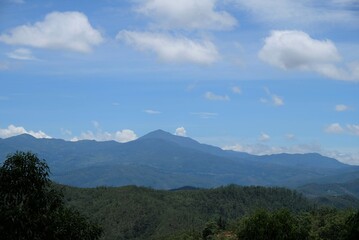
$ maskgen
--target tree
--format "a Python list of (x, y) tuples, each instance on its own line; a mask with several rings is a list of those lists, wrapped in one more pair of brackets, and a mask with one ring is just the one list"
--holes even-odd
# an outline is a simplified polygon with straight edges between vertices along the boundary
[(49, 178), (49, 168), (44, 160), (40, 160), (36, 155), (29, 152), (16, 152), (15, 154), (9, 155), (0, 169), (0, 236), (4, 239), (15, 240), (30, 239), (97, 239), (101, 236), (102, 232), (100, 227), (89, 222), (86, 218), (82, 216), (75, 210), (67, 208), (64, 204), (61, 193), (53, 188), (53, 184)]
[(273, 239), (284, 240), (308, 239), (308, 229), (298, 228), (298, 220), (287, 210), (283, 209), (271, 213), (265, 210), (258, 210), (253, 214), (243, 219), (240, 223), (239, 229), (237, 234), (239, 239), (258, 240), (269, 240)]
[(359, 209), (358, 211), (350, 216), (349, 217), (346, 222), (346, 223), (348, 227), (348, 231), (347, 235), (345, 239), (350, 240), (359, 239)]

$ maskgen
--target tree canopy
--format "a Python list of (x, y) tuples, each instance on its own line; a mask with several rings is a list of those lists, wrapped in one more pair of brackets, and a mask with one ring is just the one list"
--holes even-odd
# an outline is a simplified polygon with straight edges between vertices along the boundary
[(51, 181), (49, 178), (50, 171), (48, 166), (44, 160), (40, 160), (36, 155), (30, 152), (16, 152), (15, 154), (9, 155), (3, 164), (0, 169), (0, 236), (5, 239), (17, 239), (15, 240), (27, 239), (89, 239), (87, 240), (97, 239), (101, 236), (102, 230), (98, 225), (91, 223), (77, 211), (66, 207), (62, 199), (62, 195), (59, 191), (54, 189)]

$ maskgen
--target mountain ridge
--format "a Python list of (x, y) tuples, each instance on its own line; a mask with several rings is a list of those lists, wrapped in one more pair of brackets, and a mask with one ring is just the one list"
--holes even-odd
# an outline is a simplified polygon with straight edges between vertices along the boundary
[(21, 135), (0, 140), (0, 161), (9, 154), (18, 150), (23, 151), (31, 151), (38, 154), (40, 158), (46, 159), (53, 173), (53, 179), (61, 183), (82, 187), (93, 187), (101, 185), (120, 186), (132, 184), (163, 189), (173, 189), (188, 185), (196, 187), (215, 187), (232, 183), (242, 185), (285, 186), (293, 187), (315, 182), (320, 179), (326, 183), (334, 176), (344, 175), (348, 172), (359, 173), (359, 167), (347, 165), (336, 160), (313, 153), (307, 154), (280, 154), (264, 156), (258, 156), (245, 153), (224, 150), (218, 147), (200, 143), (188, 137), (176, 136), (160, 129), (149, 133), (133, 141), (125, 143), (120, 143), (113, 141), (100, 142), (92, 140), (82, 140), (75, 142), (58, 139), (38, 139), (28, 135)]

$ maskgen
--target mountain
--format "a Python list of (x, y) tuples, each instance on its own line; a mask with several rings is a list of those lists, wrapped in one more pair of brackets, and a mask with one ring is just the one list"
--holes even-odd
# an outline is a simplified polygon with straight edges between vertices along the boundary
[(334, 159), (315, 154), (280, 154), (264, 156), (258, 156), (232, 151), (225, 151), (220, 148), (200, 143), (188, 137), (176, 136), (161, 130), (156, 130), (134, 141), (126, 143), (120, 143), (113, 141), (100, 142), (87, 140), (73, 142), (56, 139), (38, 139), (26, 134), (0, 140), (0, 159), (5, 159), (7, 155), (16, 151), (30, 151), (37, 153), (39, 157), (45, 159), (49, 165), (52, 173), (52, 179), (63, 184), (83, 187), (137, 185), (163, 189), (174, 189), (186, 186), (203, 187), (207, 188), (230, 184), (231, 183), (243, 185), (283, 186), (294, 187), (318, 181), (328, 183), (333, 181), (332, 176), (342, 176), (346, 175), (355, 177), (359, 172), (359, 167), (344, 164)]
[(347, 207), (355, 208), (359, 208), (359, 178), (346, 182), (340, 183), (312, 183), (301, 186), (297, 188), (297, 191), (301, 193), (310, 199), (314, 200), (321, 205), (326, 205), (338, 208), (349, 208)]
[(315, 183), (307, 184), (296, 189), (301, 192), (305, 195), (312, 198), (316, 197), (329, 196), (338, 196), (347, 195), (358, 198), (359, 200), (359, 178), (354, 180), (343, 183), (331, 183), (321, 184)]

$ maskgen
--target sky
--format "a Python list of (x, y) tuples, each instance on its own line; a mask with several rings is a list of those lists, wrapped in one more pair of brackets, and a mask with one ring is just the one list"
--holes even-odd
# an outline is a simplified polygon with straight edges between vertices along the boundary
[(126, 142), (134, 140), (154, 130), (161, 129), (177, 135), (190, 137), (201, 142), (232, 150), (248, 152), (253, 154), (296, 153), (316, 152), (339, 160), (346, 163), (359, 165), (359, 0), (277, 0), (273, 1), (255, 0), (87, 0), (0, 0), (0, 139), (26, 133), (41, 138), (57, 138), (74, 141), (89, 139), (101, 141), (111, 140)]

